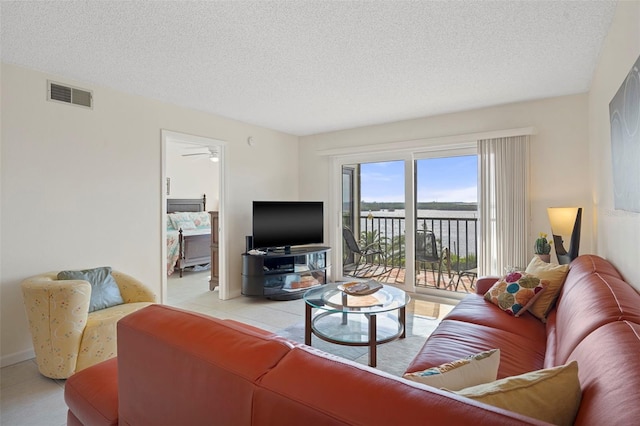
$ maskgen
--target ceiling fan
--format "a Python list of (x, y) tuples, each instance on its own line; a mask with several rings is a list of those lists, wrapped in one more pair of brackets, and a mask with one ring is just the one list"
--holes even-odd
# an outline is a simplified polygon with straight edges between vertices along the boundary
[(186, 154), (182, 154), (183, 157), (196, 156), (206, 156), (210, 161), (214, 162), (218, 162), (219, 160), (217, 149), (214, 147), (197, 147), (198, 149), (202, 149), (206, 148), (207, 152), (192, 153)]

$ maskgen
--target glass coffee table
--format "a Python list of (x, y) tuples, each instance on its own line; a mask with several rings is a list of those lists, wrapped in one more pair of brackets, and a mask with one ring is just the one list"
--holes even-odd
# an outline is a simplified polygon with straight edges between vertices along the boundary
[(304, 294), (305, 308), (305, 344), (311, 346), (312, 334), (325, 341), (341, 345), (354, 346), (369, 346), (369, 366), (376, 367), (377, 361), (376, 349), (377, 345), (385, 343), (401, 338), (405, 338), (406, 306), (411, 299), (404, 291), (394, 287), (385, 285), (373, 294), (358, 296), (349, 295), (338, 288), (339, 284), (331, 283), (309, 290)]

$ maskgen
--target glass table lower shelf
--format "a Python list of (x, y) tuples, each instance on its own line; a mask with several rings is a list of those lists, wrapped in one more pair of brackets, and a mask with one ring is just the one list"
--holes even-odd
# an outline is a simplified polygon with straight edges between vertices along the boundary
[(367, 346), (369, 350), (369, 365), (373, 367), (377, 366), (377, 345), (405, 337), (406, 307), (411, 298), (403, 291), (392, 286), (384, 286), (373, 294), (364, 296), (354, 296), (346, 294), (338, 288), (338, 284), (329, 284), (313, 289), (305, 293), (305, 344), (312, 345), (312, 335), (331, 343), (350, 346)]

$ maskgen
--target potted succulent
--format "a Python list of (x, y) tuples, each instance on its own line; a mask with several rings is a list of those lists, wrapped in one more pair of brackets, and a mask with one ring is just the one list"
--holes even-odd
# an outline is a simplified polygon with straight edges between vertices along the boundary
[(550, 257), (551, 243), (547, 239), (547, 234), (541, 232), (535, 242), (534, 253), (543, 261), (549, 263), (550, 261)]

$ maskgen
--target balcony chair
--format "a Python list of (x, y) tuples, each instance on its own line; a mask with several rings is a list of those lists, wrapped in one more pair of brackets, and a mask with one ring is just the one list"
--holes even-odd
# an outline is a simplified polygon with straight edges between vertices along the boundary
[(433, 231), (427, 230), (418, 230), (416, 233), (416, 265), (417, 273), (420, 273), (420, 264), (424, 267), (425, 284), (427, 284), (427, 265), (431, 269), (436, 288), (440, 288), (442, 283), (445, 290), (451, 286), (451, 282), (446, 282), (444, 275), (445, 271), (450, 279), (451, 277), (451, 266), (449, 252), (448, 248), (442, 248), (440, 254), (438, 254), (437, 240)]
[[(457, 275), (457, 279), (455, 283), (455, 291), (459, 291), (457, 290), (461, 284), (467, 294), (468, 293), (475, 290), (475, 281), (478, 275), (477, 268), (477, 262), (461, 264), (460, 259), (460, 252), (457, 253), (456, 270), (453, 276)], [(464, 278), (466, 278), (469, 284), (468, 288), (466, 284)], [(454, 251), (455, 249), (455, 241), (454, 243)]]
[[(112, 284), (114, 279), (123, 303), (90, 312), (90, 301), (92, 306), (109, 304), (107, 296), (97, 303), (91, 297), (93, 288), (89, 281), (81, 279), (58, 279), (58, 272), (51, 272), (25, 279), (21, 284), (23, 299), (29, 323), (38, 369), (44, 376), (56, 379), (66, 379), (76, 372), (113, 357), (117, 355), (116, 340), (116, 325), (119, 319), (156, 301), (156, 297), (150, 289), (134, 278), (108, 268), (112, 278), (110, 292), (117, 291)], [(96, 288), (96, 297), (101, 295)]]
[[(387, 267), (386, 255), (383, 250), (379, 242), (374, 242), (361, 248), (356, 240), (352, 231), (347, 227), (343, 227), (343, 236), (346, 246), (343, 273), (346, 276), (350, 276), (360, 278), (371, 278), (383, 275), (391, 271)], [(353, 259), (353, 263), (347, 264), (348, 259)], [(382, 271), (379, 270), (382, 266)]]

